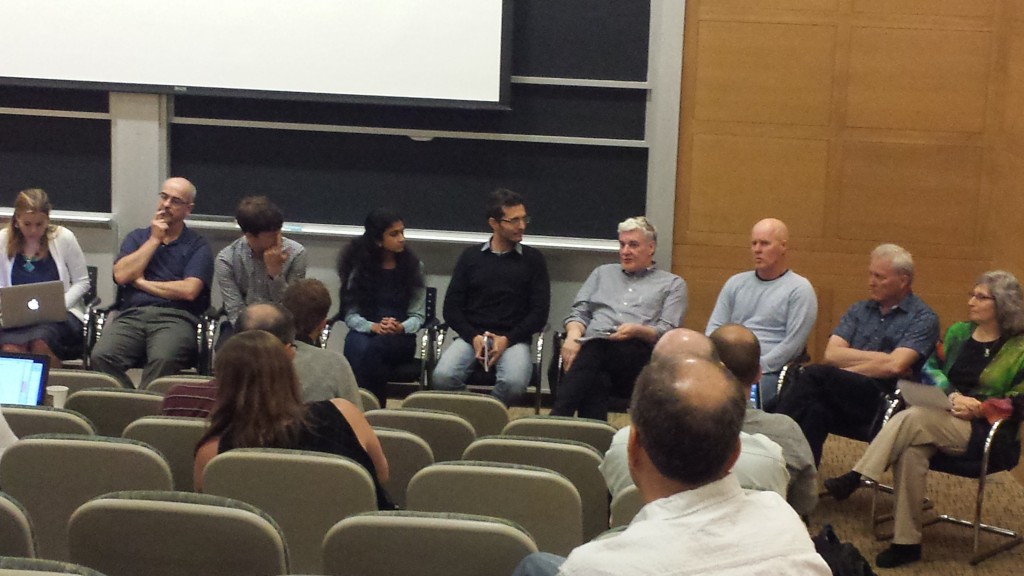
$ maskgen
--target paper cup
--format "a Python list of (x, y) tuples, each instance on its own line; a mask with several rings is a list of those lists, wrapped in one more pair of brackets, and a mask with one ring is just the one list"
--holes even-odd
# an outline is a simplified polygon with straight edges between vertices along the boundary
[(46, 392), (52, 399), (52, 406), (56, 408), (63, 408), (67, 398), (69, 390), (67, 386), (54, 385), (46, 387)]

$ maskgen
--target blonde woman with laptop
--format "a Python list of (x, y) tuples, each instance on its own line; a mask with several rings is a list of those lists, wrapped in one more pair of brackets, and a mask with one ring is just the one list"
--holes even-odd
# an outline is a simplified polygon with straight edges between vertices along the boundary
[(7, 226), (0, 231), (0, 287), (20, 285), (59, 280), (63, 283), (68, 314), (66, 321), (39, 324), (17, 328), (0, 330), (0, 347), (3, 351), (42, 354), (50, 357), (52, 367), (60, 367), (60, 357), (72, 355), (82, 342), (82, 324), (85, 309), (84, 297), (90, 286), (84, 254), (74, 234), (65, 227), (51, 225), (49, 217), (52, 207), (43, 189), (33, 188), (20, 191), (14, 203), (14, 214)]

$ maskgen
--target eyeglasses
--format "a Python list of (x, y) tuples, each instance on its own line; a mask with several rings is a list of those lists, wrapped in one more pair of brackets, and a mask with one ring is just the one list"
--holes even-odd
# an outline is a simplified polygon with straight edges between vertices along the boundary
[(995, 300), (995, 297), (981, 293), (977, 292), (968, 292), (969, 299), (973, 299), (981, 301), (988, 300)]
[(176, 207), (180, 207), (190, 205), (191, 203), (180, 198), (172, 196), (163, 192), (158, 193), (158, 197), (161, 202), (165, 202), (170, 201), (171, 205)]
[(498, 219), (502, 222), (510, 224), (514, 226), (522, 225), (526, 225), (530, 224), (531, 220), (531, 216), (523, 216), (525, 217), (508, 218), (504, 218)]

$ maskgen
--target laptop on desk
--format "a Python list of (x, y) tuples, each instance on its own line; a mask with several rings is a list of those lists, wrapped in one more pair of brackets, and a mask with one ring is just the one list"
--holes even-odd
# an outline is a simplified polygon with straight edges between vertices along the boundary
[(23, 354), (0, 352), (0, 404), (26, 405), (31, 406), (42, 405), (44, 399), (49, 367), (49, 358), (44, 355)]
[(61, 281), (44, 282), (4, 287), (0, 288), (0, 325), (4, 328), (15, 328), (34, 325), (49, 322), (64, 322), (68, 316), (64, 298), (64, 287)]

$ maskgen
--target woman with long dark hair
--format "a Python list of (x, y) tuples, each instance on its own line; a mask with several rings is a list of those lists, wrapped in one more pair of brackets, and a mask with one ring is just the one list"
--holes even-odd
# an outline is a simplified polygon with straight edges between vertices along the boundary
[(0, 287), (60, 280), (63, 284), (68, 315), (64, 322), (54, 322), (3, 330), (0, 334), (0, 348), (8, 352), (28, 352), (50, 356), (52, 367), (60, 367), (61, 359), (71, 355), (82, 346), (82, 323), (85, 311), (84, 297), (90, 286), (85, 257), (75, 236), (69, 229), (51, 224), (50, 219), (51, 204), (45, 191), (37, 187), (20, 191), (14, 203), (14, 213), (9, 223), (0, 233)]
[(387, 365), (408, 360), (415, 355), (415, 334), (423, 324), (425, 313), (425, 286), (421, 262), (405, 245), (405, 227), (402, 217), (389, 209), (376, 209), (366, 217), (363, 235), (353, 241), (341, 251), (338, 261), (338, 271), (341, 282), (341, 305), (349, 331), (345, 341), (344, 353), (351, 365), (359, 386), (374, 393), (382, 406), (386, 406)]
[(304, 405), (301, 400), (299, 385), (287, 347), (278, 338), (263, 330), (252, 330), (237, 334), (228, 339), (216, 356), (215, 373), (218, 385), (216, 404), (210, 416), (210, 426), (197, 445), (194, 473), (195, 488), (201, 490), (205, 465), (217, 454), (236, 448), (262, 447), (304, 450), (336, 454), (353, 459), (367, 470), (374, 481), (379, 509), (394, 509), (393, 505), (380, 483), (388, 479), (388, 464), (378, 439), (371, 426), (356, 406), (345, 399), (325, 400)]

